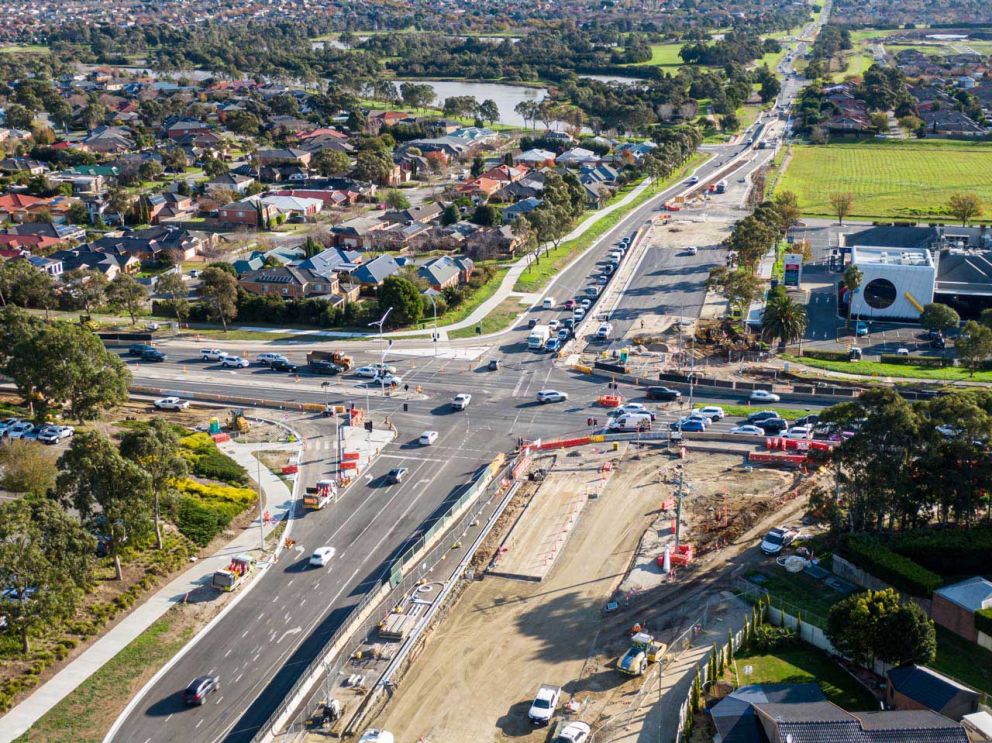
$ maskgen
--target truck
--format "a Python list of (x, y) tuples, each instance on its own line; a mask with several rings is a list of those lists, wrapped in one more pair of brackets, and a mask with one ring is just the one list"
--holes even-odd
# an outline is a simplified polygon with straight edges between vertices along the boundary
[(559, 704), (561, 692), (561, 687), (542, 683), (528, 712), (528, 717), (531, 723), (536, 726), (544, 726), (548, 725)]
[(246, 554), (239, 554), (232, 558), (227, 568), (216, 571), (212, 577), (211, 585), (218, 590), (226, 592), (233, 591), (253, 574), (256, 564), (255, 558)]
[(722, 179), (716, 183), (715, 193), (720, 194), (725, 193), (728, 185), (726, 180)]
[(307, 510), (320, 510), (333, 501), (337, 493), (336, 485), (333, 480), (324, 479), (318, 481), (316, 486), (308, 487), (304, 499), (304, 508)]
[(650, 663), (654, 662), (663, 655), (666, 648), (665, 644), (655, 641), (652, 635), (640, 631), (631, 638), (631, 644), (627, 651), (618, 661), (617, 668), (622, 674), (637, 676), (642, 675)]
[(321, 362), (333, 364), (342, 368), (343, 371), (348, 371), (352, 369), (354, 365), (353, 358), (339, 351), (313, 351), (307, 354), (307, 362), (310, 367), (318, 367), (322, 366)]
[(542, 351), (549, 338), (551, 333), (550, 328), (546, 325), (536, 325), (531, 331), (527, 341), (528, 349), (534, 351)]

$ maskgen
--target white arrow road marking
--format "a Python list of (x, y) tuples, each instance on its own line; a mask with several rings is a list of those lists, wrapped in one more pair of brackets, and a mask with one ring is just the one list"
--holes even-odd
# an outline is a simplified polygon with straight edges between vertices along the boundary
[(275, 643), (277, 644), (281, 643), (286, 636), (291, 635), (298, 634), (302, 632), (302, 626), (297, 626), (293, 628), (285, 631)]

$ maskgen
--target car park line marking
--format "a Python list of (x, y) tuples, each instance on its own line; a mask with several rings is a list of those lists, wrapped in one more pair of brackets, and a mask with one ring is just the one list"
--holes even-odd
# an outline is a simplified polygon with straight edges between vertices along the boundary
[(164, 723), (168, 723), (171, 718), (173, 717), (174, 713), (170, 713), (164, 721)]
[(229, 656), (233, 650), (233, 648), (229, 648), (226, 652), (224, 656), (225, 658)]
[(246, 630), (242, 635), (243, 640), (247, 635), (249, 631), (250, 630)]
[(223, 699), (223, 695), (216, 700), (215, 704), (219, 705)]
[(204, 720), (202, 717), (197, 723), (195, 727), (197, 729), (203, 724)]
[(234, 679), (234, 683), (236, 684), (239, 683), (244, 674), (242, 673), (241, 673)]

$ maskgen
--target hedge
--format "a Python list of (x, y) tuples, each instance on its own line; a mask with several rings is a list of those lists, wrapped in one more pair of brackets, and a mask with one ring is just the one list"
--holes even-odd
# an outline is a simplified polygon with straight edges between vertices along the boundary
[(986, 634), (987, 635), (992, 636), (992, 608), (987, 608), (976, 611), (974, 615), (975, 626), (977, 630)]
[(950, 358), (936, 357), (928, 357), (912, 356), (893, 354), (881, 354), (880, 359), (881, 363), (893, 364), (909, 366), (915, 366), (923, 368), (942, 368), (954, 365), (954, 359)]
[(256, 499), (255, 493), (249, 489), (218, 485), (206, 485), (187, 479), (176, 483), (180, 496), (174, 508), (174, 521), (181, 533), (200, 546), (204, 546), (225, 529), (235, 517), (253, 505)]
[(810, 358), (832, 361), (850, 361), (848, 352), (813, 349), (803, 350), (802, 356)]
[(235, 485), (245, 485), (248, 481), (248, 475), (245, 469), (231, 458), (221, 452), (211, 437), (205, 433), (196, 433), (180, 439), (181, 454), (189, 463), (193, 474), (206, 479), (211, 479)]
[(992, 528), (985, 527), (965, 529), (915, 530), (896, 535), (888, 545), (891, 549), (925, 568), (945, 576), (985, 574), (989, 571), (990, 557), (992, 553)]
[(846, 556), (853, 562), (894, 587), (911, 595), (927, 598), (943, 584), (940, 576), (909, 559), (893, 551), (877, 540), (867, 535), (852, 535), (846, 541)]

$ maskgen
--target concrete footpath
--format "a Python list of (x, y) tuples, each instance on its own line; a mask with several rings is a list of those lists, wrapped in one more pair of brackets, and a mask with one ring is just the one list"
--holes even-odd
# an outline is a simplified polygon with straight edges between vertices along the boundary
[[(260, 560), (261, 568), (267, 567), (260, 543), (261, 537), (258, 518), (216, 553), (199, 561), (139, 605), (123, 619), (28, 697), (0, 719), (0, 743), (10, 743), (30, 728), (34, 723), (116, 655), (175, 605), (183, 602), (190, 593), (209, 585), (214, 572), (226, 566), (235, 554), (250, 553)], [(288, 448), (302, 452), (302, 444), (243, 444), (230, 441), (219, 444), (219, 448), (245, 468), (251, 477), (259, 481), (264, 499), (264, 510), (270, 512), (270, 523), (260, 525), (266, 536), (293, 509), (294, 493), (278, 476), (260, 464), (254, 452)], [(290, 532), (293, 521), (288, 519), (286, 533)]]

